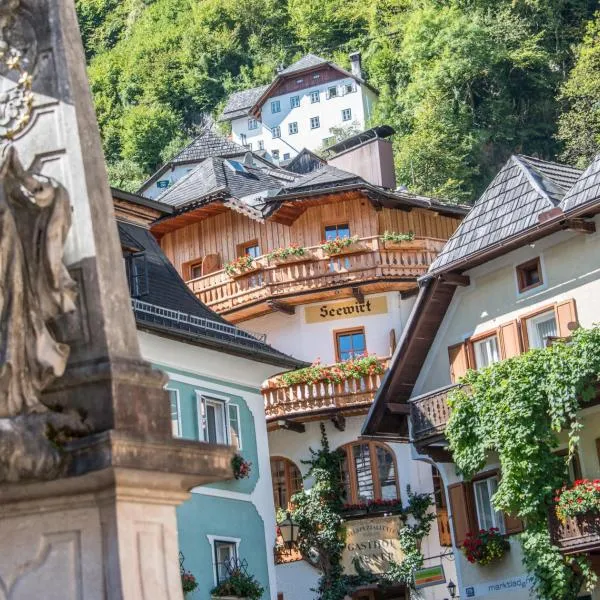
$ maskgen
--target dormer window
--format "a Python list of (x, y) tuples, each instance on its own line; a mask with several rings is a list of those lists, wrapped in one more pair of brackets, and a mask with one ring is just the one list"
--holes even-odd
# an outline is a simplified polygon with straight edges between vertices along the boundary
[(139, 298), (149, 293), (149, 285), (147, 259), (145, 251), (128, 253), (124, 256), (127, 275), (131, 298)]
[(519, 292), (522, 293), (543, 284), (542, 270), (541, 267), (540, 258), (537, 257), (516, 267), (518, 287)]

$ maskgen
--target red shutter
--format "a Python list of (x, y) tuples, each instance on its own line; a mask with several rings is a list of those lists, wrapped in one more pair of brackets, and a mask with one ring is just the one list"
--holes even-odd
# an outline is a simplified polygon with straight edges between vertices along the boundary
[(447, 486), (448, 497), (451, 513), (452, 526), (454, 533), (454, 539), (457, 546), (461, 547), (468, 533), (472, 532), (476, 529), (475, 522), (475, 516), (473, 506), (472, 488), (470, 483), (463, 482)]
[(450, 367), (450, 375), (452, 383), (458, 382), (458, 379), (465, 374), (468, 368), (468, 361), (465, 343), (461, 343), (448, 348)]
[(556, 316), (558, 328), (558, 335), (561, 337), (568, 337), (572, 335), (573, 330), (578, 327), (576, 307), (574, 298), (566, 301), (558, 303), (556, 307)]
[(519, 355), (521, 352), (521, 346), (517, 321), (512, 321), (512, 322), (499, 326), (499, 339), (501, 350), (501, 358), (504, 359)]

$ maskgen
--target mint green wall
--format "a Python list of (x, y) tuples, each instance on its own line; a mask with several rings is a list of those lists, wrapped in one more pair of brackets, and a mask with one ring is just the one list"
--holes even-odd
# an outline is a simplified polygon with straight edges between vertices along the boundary
[(185, 557), (184, 567), (198, 579), (199, 587), (195, 592), (186, 596), (191, 600), (210, 600), (210, 591), (214, 586), (212, 548), (206, 535), (241, 538), (239, 549), (239, 558), (248, 562), (247, 572), (254, 576), (265, 589), (263, 600), (270, 598), (266, 545), (263, 522), (254, 505), (249, 502), (192, 494), (192, 498), (177, 508), (177, 514), (179, 534), (179, 546)]

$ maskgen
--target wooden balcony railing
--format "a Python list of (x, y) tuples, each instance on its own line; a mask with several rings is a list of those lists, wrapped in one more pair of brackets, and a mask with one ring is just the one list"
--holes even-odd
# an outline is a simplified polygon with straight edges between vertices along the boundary
[(600, 516), (589, 514), (567, 519), (565, 523), (561, 523), (557, 517), (553, 509), (550, 510), (550, 529), (553, 542), (558, 546), (563, 554), (571, 554), (591, 552), (600, 552)]
[(377, 237), (360, 238), (356, 246), (357, 251), (333, 256), (324, 255), (319, 246), (307, 248), (307, 260), (272, 264), (266, 256), (259, 257), (256, 261), (258, 269), (232, 278), (224, 269), (186, 282), (200, 300), (219, 313), (228, 313), (258, 302), (291, 296), (298, 293), (304, 294), (330, 288), (370, 281), (382, 282), (386, 280), (415, 279), (424, 274), (443, 246), (447, 241), (435, 238), (418, 238), (395, 247), (383, 242)]
[[(383, 374), (369, 375), (356, 379), (352, 378), (346, 379), (339, 383), (331, 383), (323, 381), (311, 384), (307, 383), (290, 385), (285, 387), (278, 387), (277, 378), (269, 379), (263, 386), (262, 392), (264, 400), (266, 417), (268, 421), (290, 416), (310, 416), (320, 412), (333, 412), (337, 409), (358, 409), (369, 406), (372, 402), (383, 378)], [(384, 358), (380, 360), (385, 370), (388, 366), (389, 358)]]
[(451, 385), (418, 397), (410, 401), (410, 409), (412, 432), (412, 437), (415, 442), (422, 442), (427, 439), (441, 437), (444, 431), (450, 415), (450, 408), (447, 402), (448, 393), (456, 387), (456, 385)]

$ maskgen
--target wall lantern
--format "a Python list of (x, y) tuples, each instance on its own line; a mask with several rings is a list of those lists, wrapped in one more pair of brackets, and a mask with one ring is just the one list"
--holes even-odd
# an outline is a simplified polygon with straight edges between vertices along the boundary
[(286, 518), (278, 524), (279, 529), (286, 548), (289, 550), (296, 546), (299, 532), (297, 523), (293, 521), (293, 520), (289, 512), (286, 513)]
[(447, 588), (451, 598), (456, 598), (456, 584), (451, 580), (450, 580), (447, 586)]

